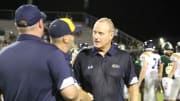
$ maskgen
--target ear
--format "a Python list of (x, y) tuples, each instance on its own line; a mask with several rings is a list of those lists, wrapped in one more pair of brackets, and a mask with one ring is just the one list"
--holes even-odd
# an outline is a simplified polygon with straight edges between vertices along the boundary
[(44, 24), (42, 19), (40, 19), (38, 26), (38, 27), (42, 29), (43, 27), (44, 29)]
[(114, 32), (110, 32), (110, 37), (112, 40), (114, 36)]
[(63, 38), (63, 42), (66, 43), (68, 43), (68, 37), (66, 35), (61, 38)]

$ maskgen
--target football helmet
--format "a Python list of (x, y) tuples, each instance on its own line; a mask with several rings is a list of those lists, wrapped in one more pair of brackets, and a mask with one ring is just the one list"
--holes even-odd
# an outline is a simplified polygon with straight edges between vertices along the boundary
[(162, 46), (163, 51), (166, 56), (171, 56), (173, 52), (174, 49), (173, 46), (170, 42), (165, 42)]
[(143, 49), (146, 50), (154, 51), (155, 50), (155, 46), (153, 40), (148, 40), (144, 42), (143, 45)]
[(88, 43), (80, 43), (79, 45), (79, 49), (87, 48), (89, 45)]
[(173, 50), (174, 49), (172, 44), (169, 42), (165, 42), (162, 47), (164, 51), (165, 50)]
[(176, 52), (180, 52), (180, 42), (177, 42), (176, 48)]

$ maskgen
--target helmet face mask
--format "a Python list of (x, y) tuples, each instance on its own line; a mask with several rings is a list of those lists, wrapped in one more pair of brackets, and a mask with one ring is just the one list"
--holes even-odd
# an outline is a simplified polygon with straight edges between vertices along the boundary
[(173, 54), (173, 50), (164, 50), (164, 55), (169, 56), (169, 57)]

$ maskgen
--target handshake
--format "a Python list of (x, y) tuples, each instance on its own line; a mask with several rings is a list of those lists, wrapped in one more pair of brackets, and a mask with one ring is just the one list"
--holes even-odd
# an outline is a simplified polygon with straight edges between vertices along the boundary
[(93, 101), (94, 99), (92, 94), (85, 91), (81, 88), (79, 88), (79, 101)]

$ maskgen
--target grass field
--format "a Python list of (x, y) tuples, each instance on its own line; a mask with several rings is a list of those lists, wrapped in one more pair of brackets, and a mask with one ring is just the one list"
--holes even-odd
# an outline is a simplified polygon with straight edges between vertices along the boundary
[(163, 101), (163, 94), (158, 92), (157, 94), (158, 100), (159, 101)]
[[(158, 101), (163, 101), (163, 94), (159, 92), (158, 91), (156, 95), (158, 99)], [(141, 96), (141, 94), (138, 95)], [(141, 99), (138, 100), (141, 101)], [(139, 98), (141, 98), (140, 96)]]

